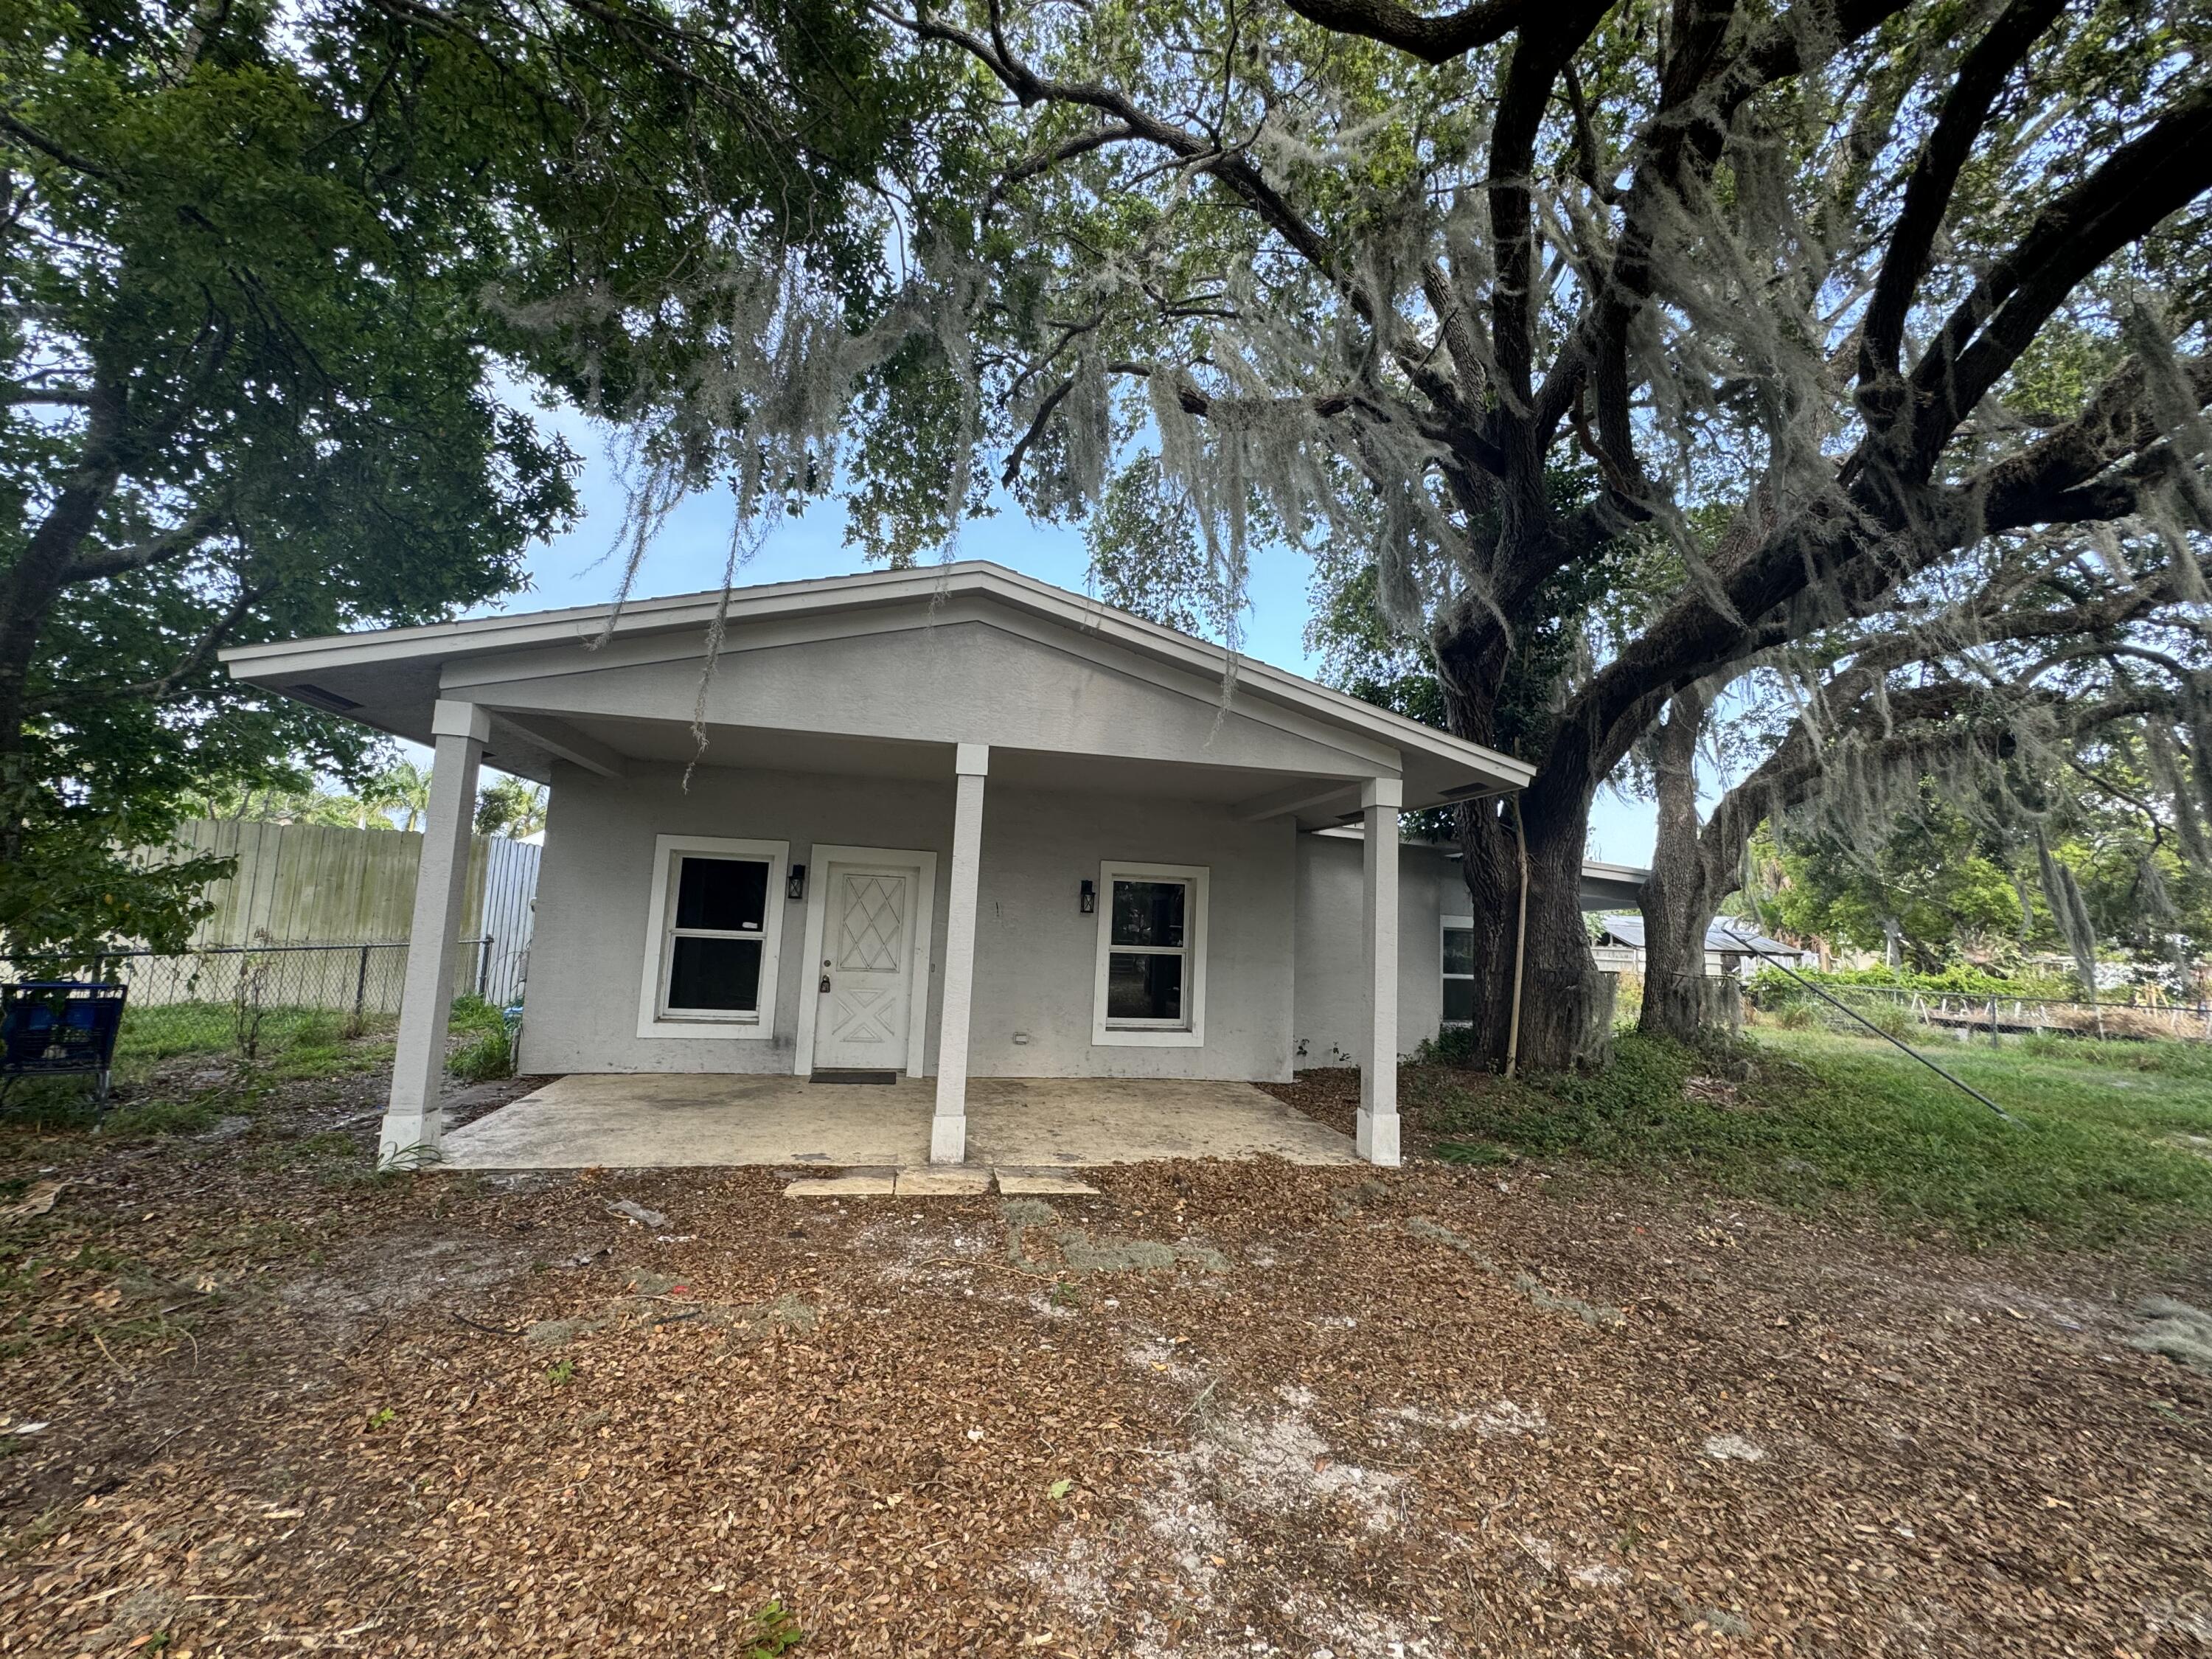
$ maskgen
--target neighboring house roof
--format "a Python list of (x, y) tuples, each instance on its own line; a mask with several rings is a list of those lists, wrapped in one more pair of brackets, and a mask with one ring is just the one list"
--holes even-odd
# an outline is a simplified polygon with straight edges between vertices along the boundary
[(1582, 909), (1602, 909), (1618, 906), (1633, 908), (1640, 906), (1642, 887), (1652, 872), (1647, 868), (1586, 859), (1582, 867)]
[[(1605, 910), (1621, 904), (1635, 905), (1640, 902), (1640, 889), (1651, 872), (1648, 869), (1597, 860), (1583, 861), (1578, 907), (1584, 911)], [(1455, 842), (1407, 836), (1401, 845), (1421, 848), (1455, 860), (1462, 856)], [(1364, 841), (1363, 825), (1348, 824), (1311, 832), (1325, 837)]]
[[(1745, 952), (1747, 949), (1795, 960), (1808, 954), (1801, 949), (1753, 932), (1747, 926), (1719, 920), (1707, 927), (1705, 950), (1716, 952)], [(1599, 919), (1606, 933), (1618, 944), (1640, 949), (1645, 945), (1645, 919), (1640, 915), (1606, 915)]]
[[(1534, 772), (1528, 764), (1249, 658), (1231, 659), (1224, 648), (984, 561), (741, 587), (728, 596), (726, 650), (735, 653), (803, 634), (811, 639), (871, 633), (896, 614), (940, 616), (954, 606), (1035, 632), (1042, 623), (1060, 647), (1219, 702), (1226, 682), (1231, 710), (1280, 709), (1369, 744), (1382, 744), (1400, 753), (1409, 806), (1510, 792), (1525, 785)], [(220, 653), (234, 677), (416, 741), (429, 742), (432, 710), (447, 666), (476, 659), (595, 640), (611, 625), (611, 643), (660, 648), (655, 635), (670, 635), (671, 656), (702, 640), (726, 599), (715, 590), (701, 593), (234, 647)], [(551, 753), (533, 750), (526, 732), (501, 738), (496, 764), (530, 777), (547, 775)], [(671, 714), (689, 721), (689, 707)]]

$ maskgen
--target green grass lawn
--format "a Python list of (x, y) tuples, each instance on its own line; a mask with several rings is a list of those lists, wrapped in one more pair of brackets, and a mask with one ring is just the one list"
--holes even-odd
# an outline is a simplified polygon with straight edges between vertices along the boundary
[[(374, 1014), (357, 1022), (343, 1011), (279, 1006), (262, 1010), (249, 1029), (229, 1002), (199, 1001), (129, 1007), (125, 1015), (114, 1058), (115, 1103), (104, 1119), (96, 1113), (88, 1079), (78, 1077), (20, 1079), (9, 1091), (5, 1120), (36, 1128), (99, 1127), (110, 1138), (197, 1133), (234, 1112), (250, 1111), (259, 1092), (270, 1087), (374, 1071), (391, 1063), (396, 1016)], [(456, 999), (451, 1012), (449, 1069), (467, 1082), (506, 1076), (511, 1068), (509, 1038), (501, 1012), (471, 995)]]
[(1732, 1052), (1711, 1056), (1626, 1033), (1606, 1072), (1510, 1084), (1437, 1067), (1408, 1067), (1404, 1099), (1443, 1155), (1482, 1163), (1516, 1155), (1583, 1158), (1697, 1179), (1723, 1189), (1800, 1209), (1864, 1209), (1916, 1232), (1946, 1234), (1974, 1244), (2015, 1241), (2092, 1247), (2171, 1237), (2212, 1224), (2212, 1050), (2185, 1044), (2011, 1039), (2001, 1048), (1943, 1042), (1928, 1052), (2014, 1115), (2008, 1123), (1896, 1050), (1865, 1038), (1764, 1030)]

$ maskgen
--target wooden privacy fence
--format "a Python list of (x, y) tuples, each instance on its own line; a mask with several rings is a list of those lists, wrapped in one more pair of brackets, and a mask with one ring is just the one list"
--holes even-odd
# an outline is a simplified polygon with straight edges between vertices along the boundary
[[(243, 820), (192, 820), (181, 826), (173, 848), (148, 850), (149, 862), (164, 862), (211, 854), (237, 859), (235, 873), (206, 890), (215, 908), (195, 932), (188, 955), (279, 945), (307, 945), (384, 947), (409, 937), (422, 838), (418, 832)], [(468, 989), (503, 1005), (519, 997), (526, 970), (541, 848), (501, 837), (472, 836), (460, 927), (464, 938), (483, 942), (469, 952)], [(343, 978), (348, 971), (337, 951), (317, 956), (315, 1006), (346, 1006), (324, 998), (320, 977)]]

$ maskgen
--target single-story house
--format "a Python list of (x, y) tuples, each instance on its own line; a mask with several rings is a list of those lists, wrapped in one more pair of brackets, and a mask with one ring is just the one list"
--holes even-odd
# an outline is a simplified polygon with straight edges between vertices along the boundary
[[(1705, 972), (1709, 975), (1735, 975), (1772, 961), (1792, 969), (1802, 969), (1813, 961), (1813, 952), (1759, 934), (1747, 926), (1724, 918), (1713, 921), (1706, 930)], [(1647, 949), (1644, 918), (1639, 914), (1604, 914), (1595, 918), (1599, 931), (1597, 957), (1601, 967), (1643, 971), (1646, 966)]]
[[(934, 1079), (931, 1158), (963, 1158), (969, 1078), (1287, 1079), (1297, 1064), (1352, 1060), (1363, 1068), (1356, 1142), (1360, 1157), (1397, 1162), (1396, 1056), (1472, 1008), (1463, 968), (1467, 893), (1446, 848), (1400, 848), (1399, 811), (1511, 792), (1530, 775), (1519, 761), (996, 565), (970, 562), (678, 597), (240, 647), (223, 653), (235, 678), (435, 748), (434, 768), (383, 1156), (434, 1148), (463, 862), (480, 762), (551, 786), (523, 1022), (521, 1064), (532, 1073), (887, 1073)], [(720, 612), (725, 636), (710, 670), (704, 640)]]

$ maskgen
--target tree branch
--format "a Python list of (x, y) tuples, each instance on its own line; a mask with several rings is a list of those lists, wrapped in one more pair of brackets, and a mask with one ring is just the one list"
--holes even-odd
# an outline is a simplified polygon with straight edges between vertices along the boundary
[(1530, 8), (1529, 0), (1481, 0), (1458, 11), (1437, 16), (1424, 15), (1394, 0), (1288, 0), (1291, 11), (1322, 27), (1378, 41), (1434, 65), (1498, 40), (1521, 24)]
[(75, 554), (63, 568), (58, 580), (64, 586), (114, 576), (167, 562), (185, 553), (208, 538), (229, 516), (228, 504), (225, 502), (204, 507), (161, 536), (122, 547)]
[(1911, 375), (1911, 422), (1893, 459), (1907, 479), (1925, 479), (1963, 416), (1978, 404), (2074, 289), (2115, 252), (2141, 238), (2212, 185), (2212, 80), (2180, 98), (2165, 116), (2042, 210), (2016, 246), (1990, 267), (1952, 313)]
[(1901, 211), (1892, 232), (1863, 322), (1858, 372), (1862, 386), (1897, 371), (1905, 323), (1960, 175), (1999, 94), (2014, 70), (2063, 9), (2063, 0), (2013, 0), (1962, 61), (1955, 84), (1907, 179)]
[(81, 174), (105, 181), (112, 181), (115, 175), (106, 168), (41, 133), (4, 110), (0, 110), (0, 132), (12, 136), (21, 144)]

